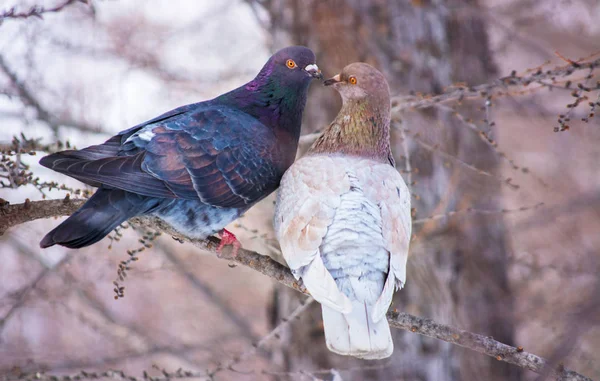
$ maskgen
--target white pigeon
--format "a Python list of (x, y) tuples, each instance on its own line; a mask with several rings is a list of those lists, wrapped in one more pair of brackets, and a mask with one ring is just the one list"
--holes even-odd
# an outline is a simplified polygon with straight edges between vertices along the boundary
[(390, 98), (388, 85), (383, 75), (369, 64), (354, 63), (345, 67), (341, 73), (326, 81), (324, 85), (331, 85), (342, 95), (343, 105), (338, 115), (313, 145), (306, 155), (294, 163), (283, 176), (278, 195), (274, 221), (275, 231), (285, 259), (295, 277), (302, 280), (314, 299), (321, 303), (326, 345), (333, 352), (365, 359), (382, 359), (390, 356), (393, 351), (393, 343), (386, 313), (392, 301), (394, 289), (402, 289), (406, 280), (406, 269), (411, 233), (411, 212), (410, 193), (400, 174), (396, 171), (390, 147)]

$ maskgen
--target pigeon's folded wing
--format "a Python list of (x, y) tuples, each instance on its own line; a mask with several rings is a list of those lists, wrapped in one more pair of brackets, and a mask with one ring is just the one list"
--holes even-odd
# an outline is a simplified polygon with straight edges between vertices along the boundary
[(394, 167), (388, 164), (374, 164), (374, 165), (362, 168), (357, 174), (366, 195), (379, 206), (382, 220), (382, 232), (385, 246), (390, 255), (390, 270), (381, 295), (372, 313), (375, 322), (382, 318), (391, 304), (394, 288), (402, 288), (406, 281), (406, 265), (408, 257), (411, 234), (411, 198), (409, 190), (401, 176)]
[(281, 174), (282, 148), (277, 147), (277, 140), (271, 131), (255, 119), (242, 112), (224, 107), (207, 107), (196, 110), (170, 115), (134, 130), (130, 129), (110, 139), (103, 145), (90, 147), (80, 151), (68, 151), (47, 156), (39, 162), (43, 165), (92, 185), (101, 184), (143, 195), (155, 197), (198, 199), (208, 204), (221, 207), (241, 207), (252, 204), (276, 188)]
[(319, 302), (341, 312), (348, 312), (351, 307), (350, 302), (346, 296), (340, 292), (333, 278), (324, 266), (319, 252), (319, 248), (341, 202), (341, 195), (350, 190), (350, 181), (345, 171), (339, 167), (340, 162), (324, 156), (310, 156), (298, 160), (285, 174), (278, 194), (277, 207), (274, 222), (276, 234), (281, 246), (282, 253), (293, 274), (298, 278), (302, 278), (311, 295)]

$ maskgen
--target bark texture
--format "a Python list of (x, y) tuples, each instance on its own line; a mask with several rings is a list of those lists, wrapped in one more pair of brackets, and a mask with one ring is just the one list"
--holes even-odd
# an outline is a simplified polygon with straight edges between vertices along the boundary
[[(459, 81), (473, 85), (489, 81), (497, 73), (490, 53), (484, 21), (477, 18), (460, 18), (456, 12), (462, 7), (477, 8), (477, 2), (469, 0), (421, 0), (417, 1), (351, 0), (307, 1), (299, 0), (270, 0), (262, 3), (270, 13), (275, 48), (291, 43), (307, 45), (316, 51), (319, 65), (327, 77), (337, 74), (348, 62), (363, 61), (376, 66), (386, 74), (394, 96), (414, 91), (434, 94)], [(446, 223), (432, 223), (416, 228), (407, 277), (407, 287), (396, 295), (393, 307), (490, 336), (504, 343), (513, 344), (512, 298), (507, 278), (507, 246), (502, 219), (477, 216), (469, 219), (451, 219)], [(519, 380), (521, 375), (518, 369), (484, 356), (477, 356), (443, 342), (395, 331), (395, 351), (390, 366), (352, 373), (351, 379), (450, 380)], [(484, 208), (500, 208), (501, 189), (497, 183), (474, 181), (472, 174), (445, 165), (444, 158), (418, 148), (409, 138), (407, 146), (413, 170), (411, 176), (418, 218), (466, 207)], [(440, 144), (441, 149), (476, 164), (480, 168), (491, 173), (499, 172), (499, 156), (485, 144), (476, 133), (468, 129), (449, 113), (438, 107), (393, 115), (398, 127), (405, 128), (429, 141)], [(320, 308), (316, 303), (286, 337), (287, 342), (276, 355), (289, 371), (365, 365), (365, 361), (340, 357), (327, 351), (322, 333)], [(320, 129), (331, 121), (339, 109), (340, 101), (336, 93), (313, 88), (305, 116), (305, 134)], [(298, 295), (283, 288), (275, 290), (272, 312), (274, 324), (296, 307)], [(404, 168), (405, 158), (401, 135), (397, 128), (391, 137), (398, 168)]]

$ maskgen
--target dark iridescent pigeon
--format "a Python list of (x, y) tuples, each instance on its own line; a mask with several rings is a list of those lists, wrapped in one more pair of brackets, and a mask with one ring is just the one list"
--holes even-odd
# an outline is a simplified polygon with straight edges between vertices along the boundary
[(203, 238), (222, 230), (223, 244), (234, 244), (236, 252), (239, 244), (234, 235), (223, 228), (277, 188), (284, 172), (294, 162), (309, 84), (313, 78), (322, 78), (313, 52), (304, 46), (286, 47), (274, 54), (251, 82), (211, 100), (183, 106), (120, 133), (102, 144), (75, 151), (71, 150), (48, 155), (39, 161), (42, 165), (98, 188), (95, 194), (77, 211), (42, 239), (40, 246), (44, 248), (57, 244), (71, 248), (81, 248), (99, 241), (121, 223), (135, 216), (150, 215), (159, 217), (187, 236), (195, 238)]

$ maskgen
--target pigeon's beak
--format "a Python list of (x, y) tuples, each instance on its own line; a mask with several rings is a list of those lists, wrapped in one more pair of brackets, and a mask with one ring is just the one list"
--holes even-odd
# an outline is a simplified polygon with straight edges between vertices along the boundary
[(313, 78), (318, 79), (323, 79), (323, 75), (322, 75), (321, 71), (316, 64), (308, 64), (304, 69), (306, 72), (310, 74)]
[(333, 77), (329, 79), (325, 80), (323, 84), (326, 86), (334, 85), (335, 84), (340, 82), (340, 75), (338, 74)]

